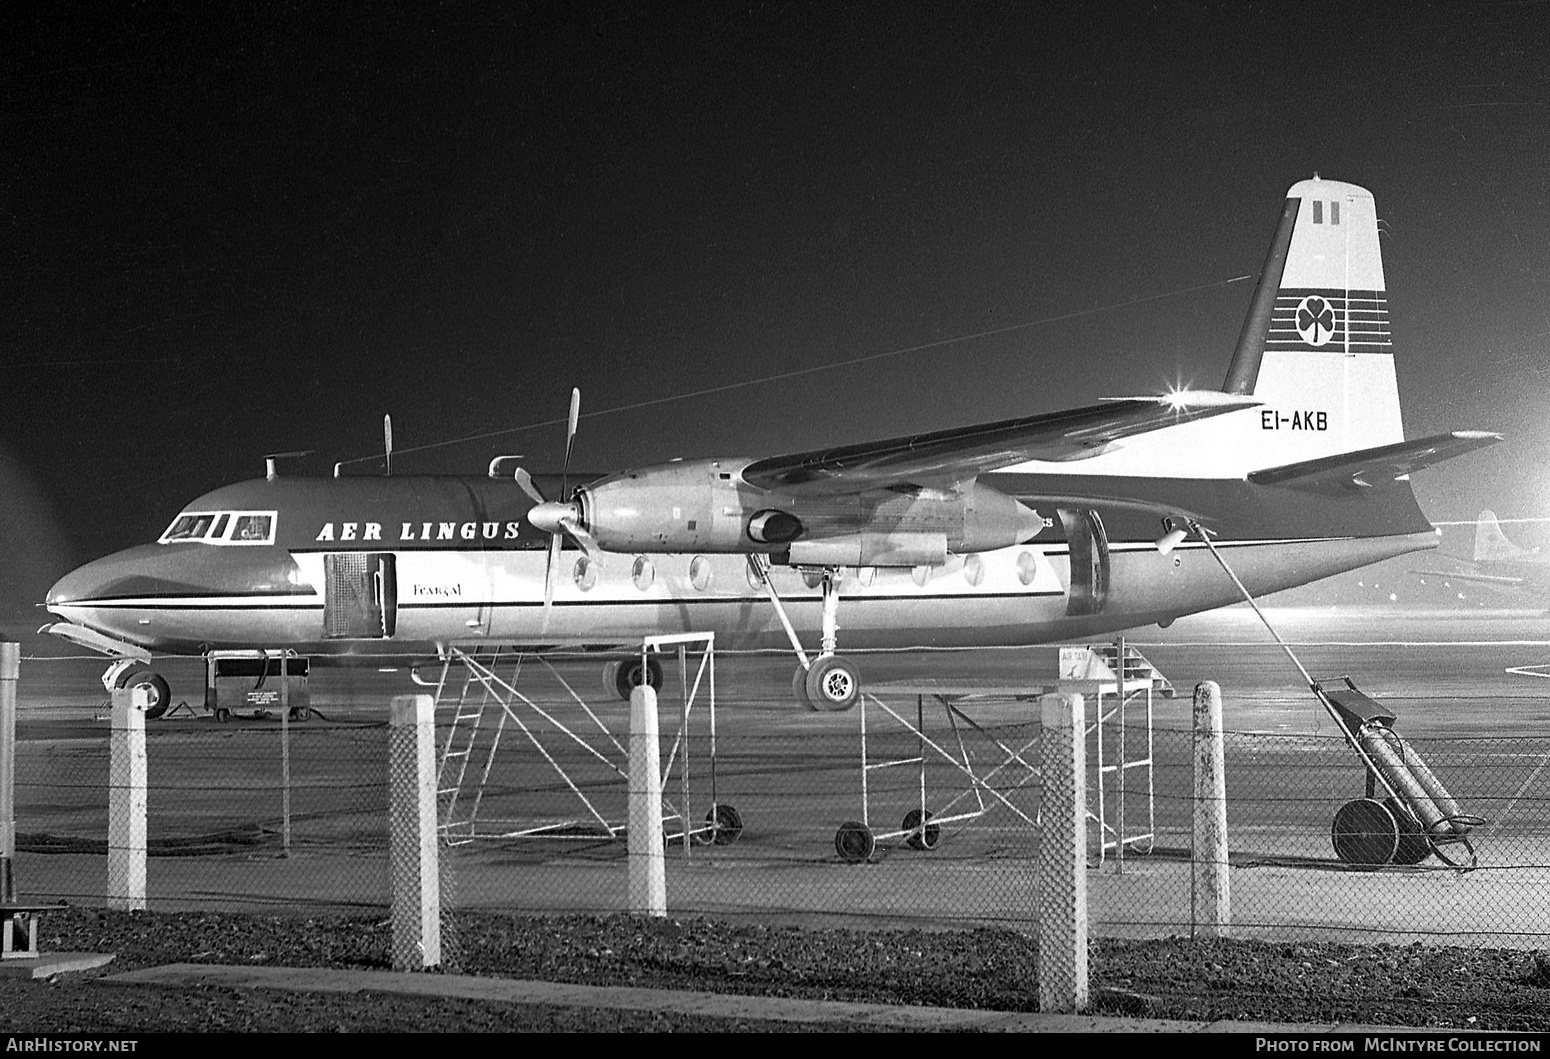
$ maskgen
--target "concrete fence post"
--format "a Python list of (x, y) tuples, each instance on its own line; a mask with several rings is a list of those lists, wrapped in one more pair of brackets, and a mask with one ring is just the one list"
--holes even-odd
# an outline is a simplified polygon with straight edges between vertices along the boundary
[(428, 694), (394, 696), (391, 701), (388, 758), (390, 844), (389, 857), (393, 969), (403, 971), (419, 971), (442, 964), (441, 906), (434, 742), (434, 699)]
[(145, 722), (148, 695), (145, 689), (116, 688), (111, 693), (110, 765), (108, 808), (108, 862), (107, 903), (110, 908), (120, 910), (142, 910), (146, 909), (147, 865), (147, 762)]
[(642, 684), (632, 690), (630, 702), (629, 779), (627, 852), (628, 862), (628, 909), (629, 913), (656, 916), (666, 916), (664, 845), (657, 694), (648, 684)]
[(1221, 691), (1217, 682), (1205, 681), (1196, 686), (1193, 703), (1193, 768), (1194, 784), (1192, 842), (1192, 928), (1198, 935), (1206, 937), (1226, 937), (1230, 934), (1231, 918), (1230, 883)]
[(15, 756), (17, 691), (20, 663), (20, 644), (12, 642), (0, 643), (0, 903), (14, 902), (16, 898), (13, 868), (15, 852)]
[(1080, 1012), (1088, 1006), (1088, 953), (1086, 823), (1086, 749), (1084, 700), (1080, 694), (1049, 694), (1041, 697), (1041, 829), (1037, 862), (1039, 915), (1038, 974), (1038, 1009), (1042, 1012)]

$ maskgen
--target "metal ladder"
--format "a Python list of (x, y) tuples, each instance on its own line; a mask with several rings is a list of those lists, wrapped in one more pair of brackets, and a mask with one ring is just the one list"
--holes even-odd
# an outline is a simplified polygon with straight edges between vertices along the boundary
[[(484, 716), (494, 697), (490, 684), (478, 680), (474, 668), (464, 665), (464, 676), (447, 733), (438, 767), (437, 793), (445, 839), (451, 846), (473, 841), (479, 806), (505, 727), (507, 714), (497, 701), (496, 717), (478, 770), (479, 781), (466, 796), (468, 767), (473, 760), (479, 735), (485, 729)], [(450, 654), (443, 663), (441, 678), (437, 686), (436, 701), (441, 702), (454, 658)], [(488, 665), (493, 670), (501, 663), (501, 653), (498, 649)], [(519, 673), (522, 659), (519, 653), (512, 664)], [(466, 814), (459, 818), (460, 809)]]
[(1167, 698), (1173, 698), (1176, 693), (1172, 683), (1144, 657), (1139, 650), (1127, 643), (1124, 647), (1124, 657), (1123, 672), (1118, 662), (1118, 646), (1114, 641), (1096, 645), (1089, 645), (1089, 649), (1097, 654), (1115, 673), (1122, 682), (1147, 681), (1152, 685), (1153, 692)]

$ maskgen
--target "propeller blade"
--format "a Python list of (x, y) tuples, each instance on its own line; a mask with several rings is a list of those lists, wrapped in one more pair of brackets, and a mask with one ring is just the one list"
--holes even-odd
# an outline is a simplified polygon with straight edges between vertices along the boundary
[(567, 516), (561, 520), (560, 525), (565, 531), (582, 549), (589, 558), (595, 562), (601, 562), (601, 550), (592, 536), (582, 525), (577, 517), (573, 514)]
[(579, 388), (573, 388), (568, 418), (566, 446), (566, 460), (568, 464), (571, 447), (578, 427), (580, 396)]
[(545, 502), (545, 498), (537, 488), (530, 474), (524, 468), (519, 466), (514, 473), (514, 478), (517, 484), (529, 498), (540, 504)]
[(552, 610), (555, 573), (559, 563), (559, 555), (561, 547), (561, 537), (557, 532), (551, 535), (545, 571), (544, 594), (541, 629), (541, 636), (547, 632)]
[(567, 423), (567, 430), (564, 459), (562, 467), (562, 487), (560, 499), (563, 501), (568, 499), (568, 471), (575, 436), (579, 419), (580, 392), (578, 388), (573, 388)]
[(546, 633), (551, 616), (556, 573), (561, 559), (562, 533), (570, 535), (591, 555), (596, 544), (581, 526), (579, 505), (568, 503), (568, 470), (579, 418), (580, 388), (573, 388), (568, 415), (560, 500), (545, 501), (526, 471), (520, 468), (514, 473), (518, 484), (536, 503), (527, 515), (531, 525), (551, 534), (545, 573), (542, 634)]

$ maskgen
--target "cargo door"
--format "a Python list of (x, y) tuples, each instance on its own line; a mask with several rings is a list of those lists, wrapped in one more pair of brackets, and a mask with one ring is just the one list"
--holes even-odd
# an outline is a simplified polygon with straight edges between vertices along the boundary
[(1095, 509), (1059, 509), (1068, 543), (1070, 563), (1070, 582), (1068, 587), (1067, 616), (1087, 616), (1101, 613), (1105, 605), (1109, 588), (1110, 560), (1108, 542), (1101, 518)]
[(396, 626), (396, 573), (395, 556), (391, 553), (325, 553), (324, 639), (376, 639), (393, 637)]

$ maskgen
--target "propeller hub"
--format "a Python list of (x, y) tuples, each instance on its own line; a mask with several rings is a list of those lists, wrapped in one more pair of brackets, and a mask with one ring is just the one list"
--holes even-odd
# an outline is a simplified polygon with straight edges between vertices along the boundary
[(541, 531), (552, 534), (563, 532), (580, 520), (578, 505), (556, 501), (546, 501), (535, 505), (528, 511), (528, 519), (531, 525)]

